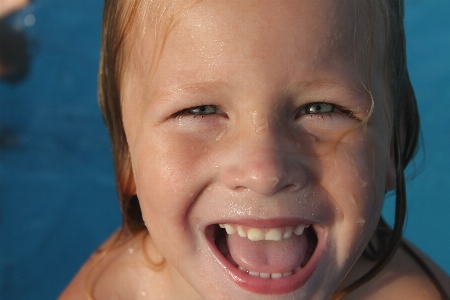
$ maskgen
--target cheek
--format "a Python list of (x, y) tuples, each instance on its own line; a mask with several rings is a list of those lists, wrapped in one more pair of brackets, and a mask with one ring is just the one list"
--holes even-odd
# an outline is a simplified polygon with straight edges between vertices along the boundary
[(383, 142), (373, 136), (366, 134), (360, 138), (354, 139), (359, 143), (340, 145), (335, 149), (335, 154), (327, 163), (330, 167), (323, 181), (331, 183), (327, 190), (339, 209), (342, 217), (339, 221), (341, 226), (336, 226), (336, 234), (339, 238), (338, 261), (340, 265), (344, 264), (351, 252), (358, 257), (370, 239), (377, 224), (380, 215), (384, 197), (384, 186), (389, 160), (388, 149), (382, 146)]
[[(187, 227), (186, 214), (205, 180), (202, 179), (206, 174), (203, 161), (207, 160), (207, 151), (201, 143), (190, 142), (181, 136), (168, 136), (163, 131), (153, 130), (153, 133), (138, 134), (138, 139), (131, 149), (131, 157), (137, 193), (139, 198), (144, 219), (147, 225), (152, 224), (150, 230), (157, 230), (157, 226), (161, 226), (161, 230), (167, 230), (163, 224), (171, 223), (181, 228)], [(157, 223), (157, 219), (165, 221)]]

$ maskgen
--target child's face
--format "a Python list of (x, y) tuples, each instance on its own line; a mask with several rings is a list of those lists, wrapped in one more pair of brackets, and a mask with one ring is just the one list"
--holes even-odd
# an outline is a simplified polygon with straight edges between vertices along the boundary
[[(168, 35), (155, 69), (149, 74), (154, 53), (152, 29), (147, 28), (148, 38), (138, 40), (127, 63), (122, 85), (123, 119), (129, 146), (135, 181), (144, 219), (151, 236), (167, 260), (174, 281), (185, 281), (195, 289), (182, 293), (198, 293), (204, 298), (261, 299), (263, 294), (269, 298), (312, 299), (329, 297), (358, 258), (369, 240), (378, 221), (391, 162), (389, 117), (380, 68), (368, 71), (368, 58), (363, 54), (365, 30), (353, 17), (355, 8), (333, 0), (323, 1), (202, 1), (189, 10), (178, 14), (173, 29)], [(227, 224), (228, 230), (238, 229), (253, 238), (282, 239), (278, 241), (252, 241), (236, 233), (228, 235), (218, 224)], [(374, 111), (367, 125), (357, 126), (369, 113), (372, 101), (364, 86), (370, 86), (374, 99)], [(300, 225), (312, 225), (301, 234), (288, 238), (290, 230)], [(261, 276), (253, 276), (239, 269), (237, 265), (256, 273)], [(274, 277), (285, 276), (278, 279), (266, 279), (264, 272)], [(372, 66), (380, 66), (380, 61), (373, 61)]]

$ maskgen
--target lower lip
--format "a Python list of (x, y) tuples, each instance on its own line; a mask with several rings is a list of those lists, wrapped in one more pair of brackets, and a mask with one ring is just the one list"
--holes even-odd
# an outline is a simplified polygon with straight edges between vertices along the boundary
[(249, 275), (235, 267), (222, 255), (215, 245), (213, 236), (207, 237), (210, 250), (223, 269), (229, 276), (229, 277), (241, 287), (251, 292), (261, 294), (284, 294), (292, 292), (304, 285), (312, 275), (318, 264), (324, 249), (325, 242), (325, 237), (322, 230), (316, 230), (316, 234), (318, 239), (318, 243), (312, 256), (306, 265), (298, 272), (289, 276), (276, 279), (266, 279)]

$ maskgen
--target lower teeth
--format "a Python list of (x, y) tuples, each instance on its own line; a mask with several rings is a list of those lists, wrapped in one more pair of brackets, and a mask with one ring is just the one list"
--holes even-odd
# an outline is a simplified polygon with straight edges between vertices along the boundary
[(225, 230), (221, 231), (222, 236), (216, 239), (216, 245), (222, 254), (232, 265), (236, 267), (241, 271), (255, 277), (258, 277), (268, 279), (277, 279), (287, 277), (292, 275), (296, 273), (302, 269), (307, 263), (315, 250), (317, 244), (317, 240), (316, 236), (309, 232), (307, 232), (309, 239), (309, 248), (306, 254), (304, 261), (300, 266), (293, 270), (289, 272), (279, 273), (267, 273), (263, 272), (249, 271), (242, 267), (237, 264), (231, 256), (229, 252), (226, 244), (223, 239), (224, 239)]
[(269, 273), (263, 272), (249, 271), (242, 267), (243, 266), (238, 266), (238, 269), (243, 272), (255, 277), (260, 277), (266, 279), (277, 279), (290, 276), (293, 274), (294, 274), (301, 270), (301, 267), (298, 267), (294, 270), (289, 272), (279, 273)]

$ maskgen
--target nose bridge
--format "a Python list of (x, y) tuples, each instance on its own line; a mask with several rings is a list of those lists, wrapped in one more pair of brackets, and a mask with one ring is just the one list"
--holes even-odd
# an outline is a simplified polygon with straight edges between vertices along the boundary
[(286, 139), (271, 126), (259, 126), (253, 128), (239, 138), (229, 149), (226, 164), (222, 172), (222, 179), (227, 187), (234, 190), (239, 189), (247, 189), (263, 195), (271, 195), (278, 191), (286, 188), (297, 189), (305, 184), (305, 176), (304, 171), (298, 159), (297, 153), (287, 144)]

